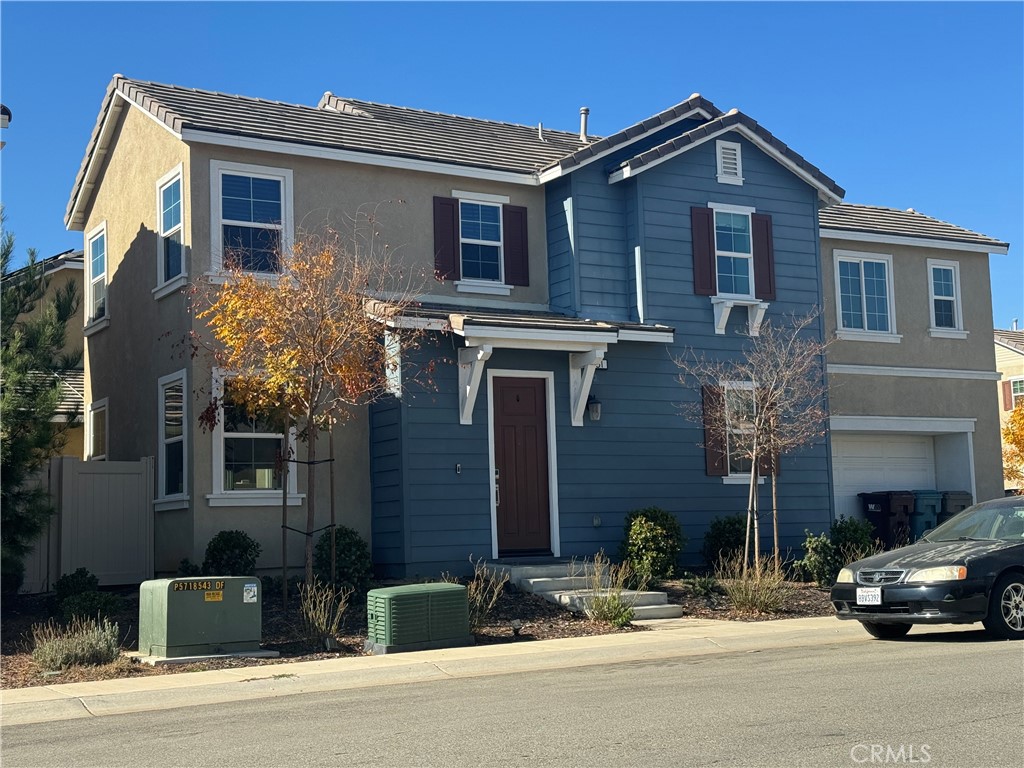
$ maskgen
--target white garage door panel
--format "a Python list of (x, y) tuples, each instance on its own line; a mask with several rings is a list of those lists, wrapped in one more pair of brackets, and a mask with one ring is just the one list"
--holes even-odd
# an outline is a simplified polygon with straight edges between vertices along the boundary
[(845, 435), (832, 433), (835, 501), (837, 516), (862, 517), (860, 500), (857, 494), (862, 492), (931, 489), (936, 487), (936, 481), (933, 438), (929, 436), (881, 435)]

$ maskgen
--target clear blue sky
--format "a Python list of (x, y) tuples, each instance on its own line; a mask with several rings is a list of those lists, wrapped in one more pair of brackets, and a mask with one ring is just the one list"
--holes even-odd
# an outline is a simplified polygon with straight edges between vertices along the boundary
[(591, 132), (609, 134), (699, 92), (724, 110), (737, 106), (845, 187), (847, 201), (916, 210), (1011, 243), (1010, 255), (991, 257), (995, 326), (1008, 327), (1013, 317), (1024, 321), (1024, 76), (1024, 3), (450, 3), (67, 3), (2, 1), (1, 98), (14, 114), (0, 158), (0, 194), (20, 251), (32, 246), (43, 256), (81, 245), (81, 234), (64, 231), (63, 212), (107, 85), (112, 74), (310, 105), (327, 89), (340, 96), (576, 131), (580, 105), (591, 107)]

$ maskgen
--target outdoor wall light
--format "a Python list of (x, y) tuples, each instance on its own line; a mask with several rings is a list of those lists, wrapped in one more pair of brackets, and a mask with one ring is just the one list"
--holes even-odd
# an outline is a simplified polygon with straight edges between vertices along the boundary
[(602, 403), (593, 395), (589, 395), (587, 402), (587, 409), (589, 417), (592, 421), (598, 421), (601, 419)]

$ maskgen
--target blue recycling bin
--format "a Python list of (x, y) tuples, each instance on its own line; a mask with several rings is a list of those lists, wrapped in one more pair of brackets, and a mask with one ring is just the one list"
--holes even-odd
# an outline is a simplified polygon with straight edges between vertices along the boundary
[(941, 508), (943, 494), (939, 491), (933, 490), (914, 490), (914, 507), (910, 514), (910, 538), (911, 542), (917, 541), (926, 531), (936, 527)]

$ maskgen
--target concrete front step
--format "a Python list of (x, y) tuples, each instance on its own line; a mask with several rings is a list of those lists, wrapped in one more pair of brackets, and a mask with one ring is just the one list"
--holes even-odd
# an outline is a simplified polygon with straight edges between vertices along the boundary
[(592, 565), (579, 562), (567, 562), (533, 565), (526, 565), (495, 563), (486, 564), (487, 571), (498, 573), (507, 573), (509, 577), (509, 583), (522, 590), (521, 581), (532, 579), (576, 577), (585, 575), (593, 571)]
[(564, 576), (558, 577), (524, 578), (519, 580), (518, 586), (521, 591), (532, 593), (558, 593), (570, 591), (587, 590), (591, 587), (592, 577), (584, 576)]
[[(542, 594), (546, 599), (575, 611), (583, 610), (596, 596), (606, 596), (610, 593), (605, 590), (579, 589), (573, 591)], [(621, 597), (624, 602), (633, 606), (658, 606), (667, 604), (667, 596), (664, 592), (622, 590)]]

